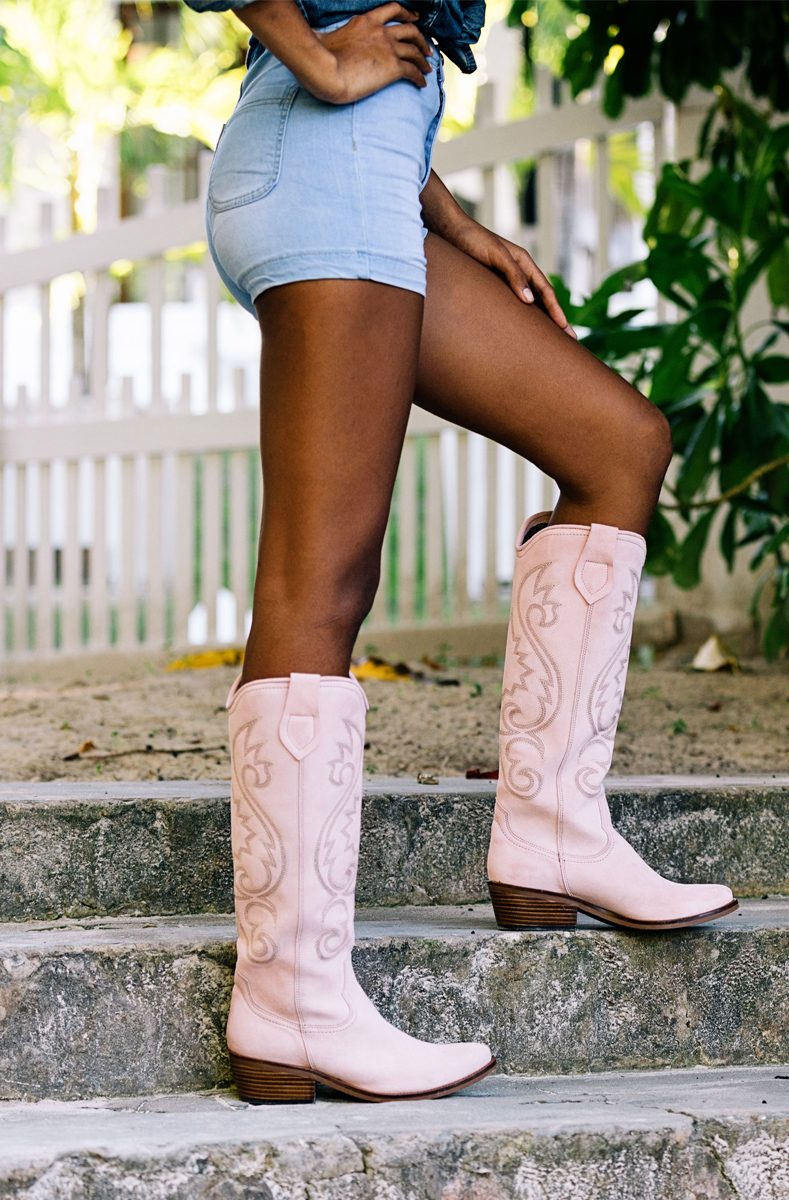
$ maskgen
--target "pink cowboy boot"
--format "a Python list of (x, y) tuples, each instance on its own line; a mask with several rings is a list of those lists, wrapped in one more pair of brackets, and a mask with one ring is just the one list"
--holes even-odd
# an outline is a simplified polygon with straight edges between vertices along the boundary
[(612, 925), (631, 929), (663, 930), (699, 924), (733, 912), (738, 906), (727, 886), (678, 884), (661, 878), (612, 827), (603, 782), (610, 766), (627, 673), (632, 624), (646, 544), (641, 536), (604, 525), (547, 525), (549, 512), (530, 518), (518, 538), (501, 710), (499, 783), (488, 860), (489, 887), (498, 924), (507, 929), (573, 927), (579, 910)]
[(354, 898), (359, 846), (366, 697), (358, 682), (348, 678), (293, 673), (290, 677), (235, 684), (228, 699), (232, 764), (232, 832), (238, 936), (238, 957), (227, 1034), (233, 1075), (241, 1097), (252, 1102), (311, 1102), (318, 1080), (359, 1099), (378, 1101), (442, 1097), (484, 1078), (496, 1065), (487, 1046), (479, 1044), (432, 1044), (418, 1041), (385, 1022), (360, 987), (350, 959), (354, 941)]

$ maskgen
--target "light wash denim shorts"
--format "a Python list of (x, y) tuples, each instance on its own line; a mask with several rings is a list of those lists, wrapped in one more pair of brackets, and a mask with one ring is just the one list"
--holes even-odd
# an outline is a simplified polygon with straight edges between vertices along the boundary
[(244, 78), (239, 102), (220, 137), (209, 178), (206, 221), (209, 248), (223, 282), (236, 300), (255, 316), (254, 301), (267, 289), (300, 280), (332, 278), (369, 279), (425, 294), (426, 267), (419, 195), (429, 176), (433, 145), (443, 111), (443, 74), (440, 54), (435, 47), (425, 89), (402, 80), (356, 103), (338, 106), (315, 99), (269, 51), (261, 55)]

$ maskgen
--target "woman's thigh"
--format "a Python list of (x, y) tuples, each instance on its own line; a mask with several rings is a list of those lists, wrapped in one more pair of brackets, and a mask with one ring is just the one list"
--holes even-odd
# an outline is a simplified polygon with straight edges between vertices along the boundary
[(415, 399), (421, 407), (503, 444), (530, 460), (558, 482), (563, 494), (555, 514), (560, 521), (599, 521), (645, 532), (671, 451), (665, 419), (645, 397), (578, 343), (571, 339), (535, 306), (522, 304), (498, 276), (434, 234), (426, 238), (427, 286)]

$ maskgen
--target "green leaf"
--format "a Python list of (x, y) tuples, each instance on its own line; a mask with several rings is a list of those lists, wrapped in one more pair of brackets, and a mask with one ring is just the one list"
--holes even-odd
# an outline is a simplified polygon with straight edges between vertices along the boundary
[(718, 278), (712, 281), (704, 291), (699, 304), (692, 312), (690, 319), (703, 337), (716, 341), (725, 331), (730, 322), (732, 313), (730, 292), (726, 280)]
[(789, 246), (783, 245), (772, 259), (768, 268), (767, 275), (768, 288), (771, 302), (777, 307), (789, 307)]
[(789, 539), (789, 522), (787, 522), (762, 544), (754, 558), (751, 565), (751, 569), (757, 569), (768, 555), (776, 553)]
[(773, 613), (766, 627), (763, 640), (763, 650), (768, 661), (775, 661), (789, 644), (789, 616), (787, 615), (786, 604), (782, 603)]
[(706, 479), (711, 469), (711, 456), (718, 442), (719, 419), (717, 410), (712, 410), (698, 426), (695, 434), (689, 442), (685, 457), (680, 469), (676, 485), (676, 492), (680, 503), (689, 502)]
[(735, 179), (729, 172), (714, 167), (699, 183), (698, 188), (703, 209), (707, 216), (733, 230), (740, 232), (744, 205), (744, 181)]
[(676, 562), (678, 545), (674, 528), (663, 513), (657, 508), (652, 518), (647, 534), (647, 555), (644, 569), (648, 573), (655, 576), (663, 576), (671, 573)]
[(709, 284), (709, 272), (710, 264), (697, 241), (677, 234), (660, 234), (647, 259), (647, 273), (660, 291), (684, 308), (689, 309), (693, 305), (676, 289), (681, 286), (694, 299), (698, 301)]
[(785, 226), (773, 231), (762, 243), (754, 256), (742, 272), (734, 280), (735, 294), (735, 301), (739, 307), (743, 304), (751, 288), (762, 272), (766, 270), (775, 256), (785, 245), (789, 231)]
[(687, 590), (695, 587), (699, 584), (701, 576), (701, 560), (708, 538), (710, 529), (715, 513), (714, 509), (705, 513), (690, 530), (680, 547), (677, 561), (673, 570), (673, 578), (677, 586)]
[(720, 534), (720, 548), (730, 574), (733, 570), (736, 551), (736, 538), (737, 508), (732, 506), (729, 510)]
[(664, 326), (647, 325), (629, 329), (605, 329), (595, 330), (581, 339), (582, 343), (599, 357), (623, 358), (639, 350), (661, 345), (664, 337)]
[(768, 383), (782, 383), (789, 382), (789, 357), (781, 355), (771, 355), (755, 360), (754, 365), (755, 371), (761, 380)]

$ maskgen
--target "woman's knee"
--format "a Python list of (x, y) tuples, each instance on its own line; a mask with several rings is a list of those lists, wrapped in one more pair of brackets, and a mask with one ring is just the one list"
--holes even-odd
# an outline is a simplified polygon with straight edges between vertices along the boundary
[(650, 483), (659, 490), (671, 461), (673, 450), (673, 441), (669, 423), (664, 414), (653, 404), (641, 396), (641, 401), (628, 442), (633, 451), (633, 469), (645, 483)]

